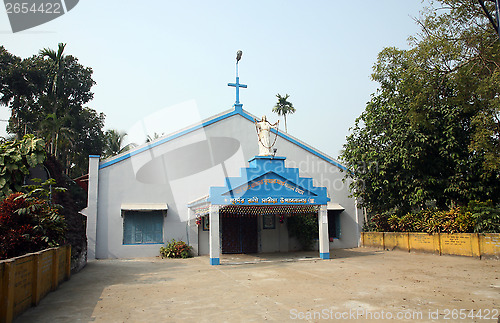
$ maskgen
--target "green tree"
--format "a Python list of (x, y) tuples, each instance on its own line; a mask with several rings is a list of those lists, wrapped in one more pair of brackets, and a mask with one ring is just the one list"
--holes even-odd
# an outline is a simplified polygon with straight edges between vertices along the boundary
[(104, 155), (106, 158), (112, 156), (117, 155), (130, 149), (136, 145), (134, 143), (130, 143), (126, 145), (124, 143), (124, 139), (127, 135), (127, 133), (122, 131), (114, 130), (116, 129), (106, 130), (105, 137), (106, 142)]
[(8, 131), (16, 134), (19, 139), (25, 134), (32, 133), (45, 139), (47, 146), (47, 151), (55, 156), (64, 165), (64, 172), (73, 176), (79, 176), (87, 171), (88, 155), (93, 154), (101, 154), (104, 147), (104, 115), (86, 106), (94, 96), (90, 89), (95, 83), (92, 78), (92, 69), (81, 65), (75, 57), (63, 54), (67, 45), (60, 43), (56, 51), (46, 48), (41, 50), (39, 54), (25, 59), (21, 59), (7, 52), (4, 47), (0, 47), (0, 65), (2, 69), (0, 73), (0, 103), (11, 109), (11, 117), (9, 122)]
[(435, 2), (449, 10), (429, 7), (418, 21), (422, 31), (416, 36), (410, 38), (411, 49), (407, 50), (386, 47), (379, 55), (372, 78), (381, 85), (355, 123), (345, 145), (341, 157), (349, 170), (347, 176), (355, 180), (351, 187), (355, 196), (372, 212), (396, 211), (403, 214), (412, 210), (435, 206), (442, 209), (456, 205), (465, 205), (471, 200), (499, 200), (500, 193), (498, 165), (499, 116), (500, 73), (500, 44), (479, 4), (471, 0), (444, 0)]
[(278, 102), (276, 104), (273, 108), (272, 111), (276, 113), (280, 116), (284, 116), (285, 128), (286, 133), (287, 131), (287, 120), (286, 118), (287, 114), (293, 114), (296, 110), (291, 102), (288, 101), (289, 95), (281, 96), (279, 93), (275, 96), (278, 98)]
[(27, 135), (21, 140), (17, 140), (0, 144), (0, 199), (4, 198), (10, 194), (22, 191), (22, 187), (24, 184), (25, 177), (29, 174), (29, 169), (37, 166), (43, 163), (46, 157), (43, 140), (35, 138), (33, 135)]

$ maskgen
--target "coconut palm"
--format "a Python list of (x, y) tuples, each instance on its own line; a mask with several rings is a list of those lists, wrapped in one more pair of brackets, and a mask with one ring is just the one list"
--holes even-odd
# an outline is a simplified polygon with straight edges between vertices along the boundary
[(106, 147), (104, 153), (105, 157), (110, 157), (119, 154), (128, 150), (136, 146), (135, 142), (124, 145), (124, 139), (127, 133), (113, 129), (106, 131), (105, 135), (105, 139)]
[(58, 127), (51, 127), (50, 133), (50, 137), (47, 137), (47, 142), (51, 142), (50, 148), (49, 152), (53, 155), (57, 155), (57, 151), (59, 138), (59, 132), (61, 129), (61, 120), (64, 124), (65, 119), (58, 118), (57, 114), (66, 114), (62, 111), (58, 111), (60, 106), (59, 102), (62, 101), (61, 94), (63, 88), (62, 79), (64, 71), (64, 65), (65, 57), (63, 53), (66, 45), (63, 43), (59, 43), (57, 52), (51, 49), (45, 48), (38, 53), (44, 58), (48, 58), (51, 66), (50, 71), (50, 83), (48, 87), (48, 104), (52, 109), (51, 113), (48, 113), (46, 120), (52, 120), (54, 124), (58, 124)]
[(154, 132), (154, 135), (150, 136), (152, 135), (147, 135), (146, 143), (148, 143), (152, 142), (157, 139), (162, 138), (160, 137), (164, 136), (164, 133), (159, 134), (159, 133)]
[(273, 108), (272, 111), (276, 113), (280, 116), (282, 115), (284, 118), (285, 126), (285, 130), (287, 133), (287, 122), (286, 118), (287, 114), (293, 114), (296, 110), (291, 102), (287, 101), (289, 97), (289, 95), (281, 96), (279, 93), (275, 96), (278, 98), (278, 102), (276, 104)]

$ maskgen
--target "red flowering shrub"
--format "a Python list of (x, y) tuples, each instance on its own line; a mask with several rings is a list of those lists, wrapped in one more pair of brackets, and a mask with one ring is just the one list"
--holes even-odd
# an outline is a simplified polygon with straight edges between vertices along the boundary
[(192, 247), (188, 245), (183, 241), (177, 241), (174, 239), (170, 240), (165, 247), (160, 247), (160, 254), (162, 258), (187, 258), (192, 257), (191, 253), (192, 249)]
[(59, 245), (64, 239), (64, 220), (58, 213), (57, 209), (49, 205), (47, 201), (27, 196), (22, 193), (14, 193), (3, 200), (0, 204), (0, 259), (5, 259), (22, 255), (28, 253)]

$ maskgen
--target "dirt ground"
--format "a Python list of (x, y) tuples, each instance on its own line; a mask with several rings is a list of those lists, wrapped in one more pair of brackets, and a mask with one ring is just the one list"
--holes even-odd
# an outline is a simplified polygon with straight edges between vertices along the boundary
[(42, 300), (39, 306), (30, 309), (18, 318), (16, 322), (232, 322), (290, 321), (305, 320), (314, 322), (332, 320), (343, 322), (374, 321), (441, 322), (497, 322), (500, 308), (500, 260), (482, 260), (464, 257), (409, 253), (400, 251), (385, 251), (368, 248), (332, 250), (330, 260), (320, 260), (315, 253), (240, 255), (224, 255), (221, 266), (210, 266), (208, 256), (188, 259), (170, 259), (150, 258), (91, 261), (84, 269)]

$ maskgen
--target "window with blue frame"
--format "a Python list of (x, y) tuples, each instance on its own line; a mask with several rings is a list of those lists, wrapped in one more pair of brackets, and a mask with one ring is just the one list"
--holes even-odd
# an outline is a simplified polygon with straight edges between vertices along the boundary
[(163, 232), (164, 210), (143, 210), (139, 211), (131, 210), (122, 211), (124, 228), (123, 239), (123, 244), (158, 244), (163, 243)]
[(341, 232), (340, 223), (340, 214), (343, 212), (340, 210), (328, 210), (328, 224), (329, 238), (336, 239), (340, 239)]

